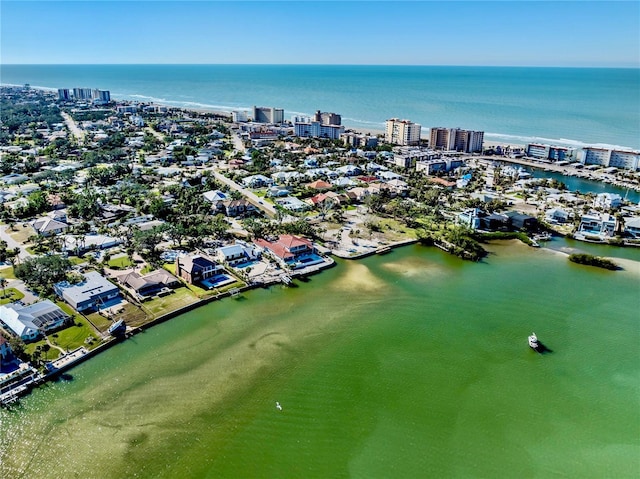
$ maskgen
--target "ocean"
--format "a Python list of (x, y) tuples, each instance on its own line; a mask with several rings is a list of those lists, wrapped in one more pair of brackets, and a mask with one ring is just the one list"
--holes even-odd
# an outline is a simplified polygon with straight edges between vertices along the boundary
[(57, 88), (87, 87), (110, 90), (114, 99), (145, 101), (180, 107), (202, 108), (223, 111), (248, 110), (254, 105), (284, 108), (286, 120), (296, 114), (310, 115), (317, 110), (341, 113), (344, 125), (357, 129), (382, 130), (386, 119), (396, 117), (409, 119), (423, 126), (423, 135), (431, 126), (458, 127), (485, 131), (485, 141), (501, 144), (523, 144), (534, 141), (577, 147), (588, 145), (640, 149), (640, 69), (490, 67), (268, 65), (1, 65), (0, 83), (18, 85), (28, 83), (34, 87)]
[[(625, 254), (615, 260), (625, 269), (615, 272), (570, 263), (563, 253), (527, 247), (517, 241), (491, 245), (491, 255), (481, 263), (464, 262), (437, 249), (413, 245), (357, 261), (339, 261), (337, 266), (292, 287), (274, 286), (215, 302), (147, 330), (71, 370), (69, 378), (36, 389), (12, 411), (0, 410), (0, 477), (169, 478), (328, 478), (523, 477), (640, 478), (639, 326), (640, 250), (587, 245), (592, 254)], [(526, 337), (533, 331), (552, 352), (541, 355), (529, 349)], [(580, 245), (573, 242), (555, 246), (563, 252)]]

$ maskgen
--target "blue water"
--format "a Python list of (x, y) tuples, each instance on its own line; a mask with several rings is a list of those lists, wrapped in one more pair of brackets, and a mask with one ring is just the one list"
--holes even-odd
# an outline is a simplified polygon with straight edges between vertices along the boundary
[(491, 67), (259, 65), (1, 65), (0, 83), (55, 88), (89, 87), (110, 90), (113, 98), (163, 103), (174, 106), (208, 108), (221, 110), (248, 109), (254, 105), (284, 108), (286, 119), (295, 114), (310, 114), (318, 109), (342, 114), (344, 125), (364, 129), (383, 129), (385, 119), (393, 117), (406, 118), (423, 125), (423, 131), (434, 126), (459, 127), (486, 131), (485, 140), (513, 143), (540, 141), (579, 147), (586, 145), (613, 145), (640, 150), (640, 69), (626, 69)]

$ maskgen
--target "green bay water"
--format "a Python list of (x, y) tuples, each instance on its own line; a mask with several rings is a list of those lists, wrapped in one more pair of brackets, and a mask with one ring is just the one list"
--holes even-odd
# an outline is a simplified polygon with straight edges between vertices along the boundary
[[(14, 411), (0, 410), (0, 477), (166, 478), (409, 477), (638, 477), (640, 473), (640, 252), (633, 258), (616, 258), (625, 270), (612, 272), (569, 263), (563, 253), (507, 242), (491, 245), (492, 254), (482, 263), (463, 262), (436, 249), (412, 246), (358, 261), (345, 261), (293, 288), (274, 287), (247, 292), (239, 299), (226, 299), (192, 311), (134, 337), (71, 370), (72, 380), (55, 382), (31, 392)], [(553, 352), (541, 356), (527, 348), (527, 335), (534, 331)]]

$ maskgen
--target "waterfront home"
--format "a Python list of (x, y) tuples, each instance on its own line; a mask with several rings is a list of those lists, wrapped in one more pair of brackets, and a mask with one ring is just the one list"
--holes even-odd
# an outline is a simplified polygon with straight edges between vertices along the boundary
[(570, 213), (560, 208), (551, 208), (545, 212), (545, 220), (550, 223), (555, 224), (563, 224), (569, 221), (570, 217), (571, 217)]
[(516, 211), (509, 211), (504, 214), (509, 218), (509, 224), (512, 229), (518, 230), (522, 230), (533, 231), (538, 229), (538, 222), (536, 218), (525, 214), (520, 213)]
[(190, 284), (196, 284), (215, 276), (224, 271), (223, 267), (218, 264), (213, 260), (203, 255), (197, 254), (195, 255), (190, 255), (178, 256), (176, 260), (176, 272), (177, 276), (183, 279)]
[(599, 239), (603, 239), (607, 237), (613, 237), (616, 230), (616, 219), (609, 214), (591, 211), (581, 217), (581, 221), (576, 234), (576, 239), (584, 239), (589, 237), (593, 237)]
[(129, 290), (132, 294), (140, 299), (148, 298), (159, 294), (168, 292), (172, 289), (180, 285), (179, 280), (165, 269), (158, 269), (143, 275), (133, 271), (116, 276), (117, 281), (125, 288)]
[(632, 237), (636, 239), (640, 238), (640, 217), (634, 217), (625, 219), (624, 228), (624, 233), (627, 235)]
[(0, 335), (0, 372), (4, 371), (3, 370), (3, 365), (11, 361), (13, 357), (13, 353), (8, 341), (4, 336)]
[(82, 312), (88, 310), (98, 310), (102, 307), (114, 303), (121, 298), (119, 289), (96, 271), (92, 271), (83, 274), (83, 280), (77, 284), (72, 284), (66, 281), (54, 284), (54, 290), (57, 295), (65, 301), (77, 311)]
[(622, 204), (622, 198), (619, 194), (605, 192), (597, 195), (593, 201), (593, 207), (607, 211), (613, 209), (619, 208)]
[(239, 240), (234, 244), (228, 245), (221, 247), (216, 250), (216, 259), (221, 263), (233, 266), (251, 261), (257, 260), (260, 258), (261, 250), (254, 245)]
[(473, 209), (468, 209), (458, 214), (457, 218), (457, 222), (474, 230), (480, 228), (481, 224), (481, 217), (483, 216), (483, 212), (477, 208), (471, 208)]
[(50, 300), (44, 300), (28, 306), (24, 306), (18, 303), (5, 304), (0, 306), (0, 320), (11, 332), (24, 341), (31, 341), (37, 339), (40, 335), (60, 328), (70, 317)]
[(293, 235), (279, 235), (275, 240), (269, 240), (260, 238), (253, 241), (254, 243), (266, 251), (284, 267), (299, 268), (316, 264), (321, 263), (325, 260), (318, 256), (312, 242), (308, 239)]

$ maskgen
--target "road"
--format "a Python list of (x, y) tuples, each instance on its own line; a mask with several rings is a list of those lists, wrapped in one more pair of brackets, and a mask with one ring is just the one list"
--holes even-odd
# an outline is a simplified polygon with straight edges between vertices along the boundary
[(218, 181), (228, 186), (233, 190), (240, 192), (248, 201), (268, 215), (274, 217), (276, 213), (275, 207), (262, 199), (249, 190), (243, 187), (234, 181), (226, 177), (214, 169), (210, 169), (210, 170)]
[(233, 130), (232, 135), (233, 135), (234, 145), (236, 150), (244, 153), (246, 150), (244, 143), (237, 130)]
[(84, 144), (84, 140), (86, 132), (77, 125), (77, 124), (69, 114), (65, 112), (61, 112), (62, 117), (64, 118), (65, 122), (71, 133), (77, 140), (80, 145)]

